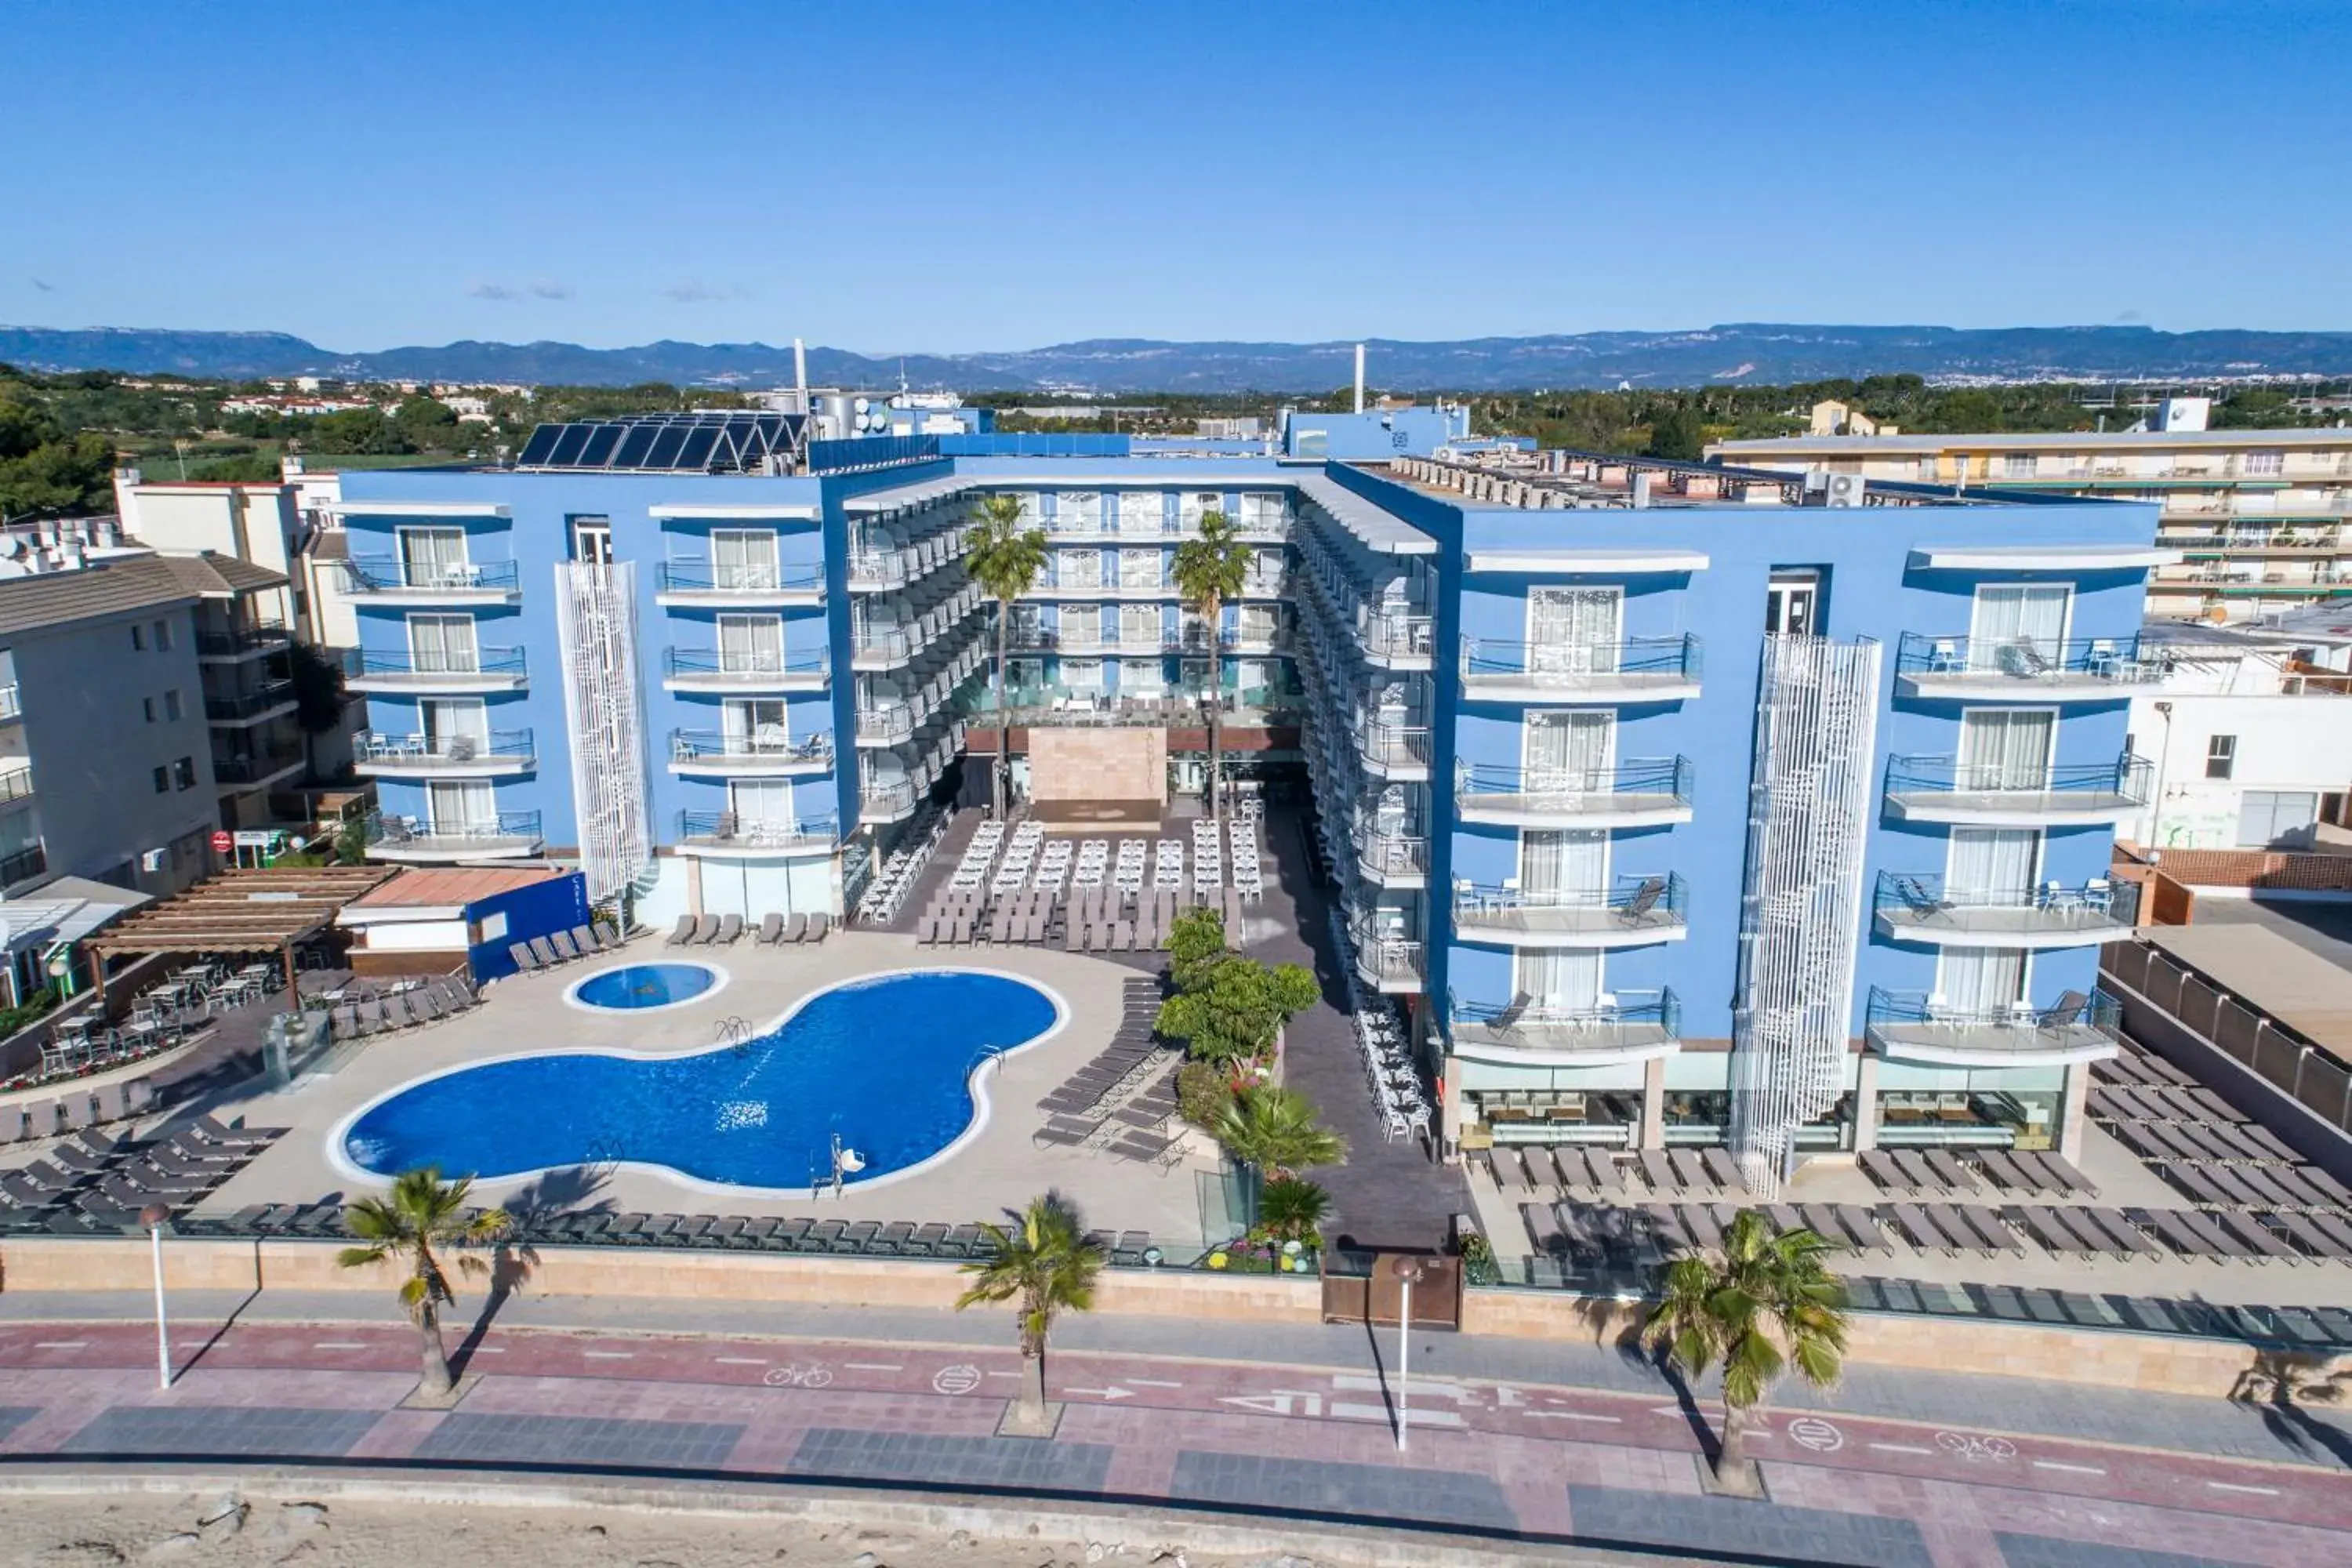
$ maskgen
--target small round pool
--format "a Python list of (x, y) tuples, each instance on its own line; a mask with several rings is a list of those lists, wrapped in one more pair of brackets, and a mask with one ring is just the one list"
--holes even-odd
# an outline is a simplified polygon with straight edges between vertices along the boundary
[[(830, 1181), (837, 1142), (845, 1185), (872, 1182), (919, 1167), (960, 1147), (986, 1119), (988, 1060), (1050, 1038), (1068, 1017), (1061, 998), (1039, 984), (997, 972), (947, 969), (893, 973), (838, 984), (815, 992), (762, 1035), (712, 1048), (660, 1056), (615, 1049), (530, 1053), (475, 1063), (412, 1081), (364, 1106), (329, 1136), (329, 1157), (353, 1176), (383, 1177), (426, 1164), (493, 1181), (574, 1166), (630, 1165), (656, 1168), (695, 1185), (801, 1193)], [(624, 995), (646, 971), (697, 965), (641, 965), (589, 977), (582, 987), (609, 984)]]
[(717, 990), (724, 976), (711, 965), (696, 963), (656, 963), (627, 965), (598, 972), (579, 981), (567, 992), (567, 999), (578, 1006), (601, 1011), (644, 1012), (676, 1006), (702, 997)]

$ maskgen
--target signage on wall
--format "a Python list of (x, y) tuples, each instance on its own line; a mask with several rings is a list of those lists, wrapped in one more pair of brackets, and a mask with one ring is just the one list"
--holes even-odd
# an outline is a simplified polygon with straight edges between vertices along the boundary
[(216, 854), (229, 854), (235, 846), (235, 839), (229, 832), (225, 830), (216, 830), (210, 835), (210, 848)]

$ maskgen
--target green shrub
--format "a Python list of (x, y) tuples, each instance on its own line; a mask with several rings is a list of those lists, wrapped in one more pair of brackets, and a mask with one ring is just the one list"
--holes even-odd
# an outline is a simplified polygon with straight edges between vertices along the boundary
[(1185, 1064), (1179, 1069), (1177, 1084), (1180, 1116), (1187, 1122), (1205, 1129), (1214, 1124), (1233, 1100), (1233, 1091), (1223, 1070), (1210, 1062), (1195, 1061)]

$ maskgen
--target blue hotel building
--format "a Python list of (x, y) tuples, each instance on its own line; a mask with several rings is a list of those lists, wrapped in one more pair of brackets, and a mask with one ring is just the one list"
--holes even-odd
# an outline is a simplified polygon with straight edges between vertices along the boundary
[[(2115, 1050), (2095, 949), (2134, 923), (2133, 889), (2106, 880), (2114, 826), (2148, 796), (2126, 731), (2154, 508), (1906, 487), (1551, 453), (1475, 466), (1441, 448), (1370, 459), (1033, 454), (1034, 439), (979, 436), (824, 444), (760, 464), (698, 456), (672, 468), (350, 472), (341, 501), (362, 631), (349, 682), (370, 704), (364, 758), (383, 807), (373, 855), (423, 861), (543, 855), (579, 861), (597, 899), (628, 893), (649, 921), (685, 912), (841, 911), (986, 712), (992, 609), (961, 569), (965, 509), (977, 494), (1012, 493), (1052, 541), (1052, 567), (1013, 615), (1015, 722), (1184, 723), (1210, 634), (1226, 649), (1228, 723), (1255, 766), (1306, 775), (1356, 978), (1404, 1007), (1443, 1089), (1444, 1143), (1728, 1144), (1761, 1192), (1805, 1153), (1895, 1144), (2079, 1148), (2086, 1064)], [(1171, 550), (1210, 509), (1226, 512), (1261, 552), (1247, 591), (1213, 631), (1191, 623), (1167, 574)], [(1197, 786), (1197, 759), (1172, 755), (1177, 787)]]

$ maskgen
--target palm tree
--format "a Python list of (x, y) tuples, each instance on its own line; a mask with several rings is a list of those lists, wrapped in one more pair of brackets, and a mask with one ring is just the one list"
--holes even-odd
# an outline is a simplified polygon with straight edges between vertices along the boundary
[[(424, 1392), (430, 1396), (446, 1395), (453, 1384), (439, 1331), (439, 1310), (457, 1301), (436, 1247), (449, 1251), (493, 1243), (510, 1227), (510, 1217), (501, 1209), (468, 1214), (466, 1205), (472, 1177), (445, 1183), (437, 1167), (428, 1166), (398, 1173), (387, 1196), (364, 1198), (345, 1206), (344, 1224), (363, 1244), (345, 1248), (337, 1255), (339, 1268), (363, 1268), (394, 1259), (407, 1270), (397, 1294), (420, 1331)], [(481, 1272), (488, 1267), (479, 1258), (459, 1254), (454, 1259), (460, 1271)]]
[(1328, 1191), (1319, 1184), (1307, 1179), (1287, 1176), (1266, 1182), (1258, 1196), (1257, 1223), (1275, 1242), (1313, 1242), (1329, 1216), (1331, 1205)]
[(1096, 1279), (1107, 1259), (1103, 1245), (1087, 1237), (1075, 1207), (1057, 1192), (1049, 1192), (1032, 1200), (1024, 1212), (1007, 1211), (1010, 1227), (984, 1224), (980, 1227), (993, 1256), (964, 1265), (961, 1271), (976, 1278), (957, 1300), (957, 1310), (1018, 1300), (1020, 1307), (1020, 1344), (1025, 1373), (1017, 1413), (1025, 1424), (1041, 1427), (1045, 1421), (1044, 1357), (1051, 1322), (1058, 1310), (1082, 1311), (1091, 1308)]
[(1642, 1331), (1645, 1344), (1664, 1346), (1675, 1364), (1695, 1380), (1719, 1360), (1723, 1365), (1723, 1428), (1716, 1469), (1718, 1477), (1745, 1471), (1744, 1436), (1749, 1412), (1791, 1364), (1807, 1383), (1825, 1389), (1837, 1382), (1848, 1334), (1843, 1285), (1825, 1266), (1824, 1256), (1835, 1244), (1808, 1228), (1774, 1234), (1759, 1212), (1742, 1210), (1725, 1232), (1719, 1251), (1678, 1258), (1665, 1272), (1663, 1292)]
[(1223, 604), (1242, 595), (1253, 556), (1252, 550), (1239, 540), (1234, 525), (1221, 510), (1202, 512), (1198, 536), (1181, 542), (1174, 553), (1170, 572), (1186, 606), (1205, 626), (1209, 666), (1208, 693), (1205, 701), (1209, 763), (1208, 784), (1213, 818), (1222, 818), (1219, 742), (1219, 712), (1222, 698), (1221, 619)]
[(1317, 1107), (1306, 1095), (1289, 1088), (1270, 1085), (1241, 1089), (1211, 1126), (1212, 1134), (1232, 1157), (1278, 1182), (1302, 1169), (1342, 1163), (1348, 1154), (1345, 1141), (1320, 1123)]
[(1019, 497), (1008, 494), (988, 494), (978, 498), (971, 506), (966, 567), (969, 576), (998, 601), (996, 668), (997, 750), (994, 781), (997, 809), (1003, 813), (1009, 806), (1009, 723), (1005, 710), (1010, 614), (1015, 601), (1037, 584), (1047, 559), (1047, 537), (1040, 528), (1023, 528)]

